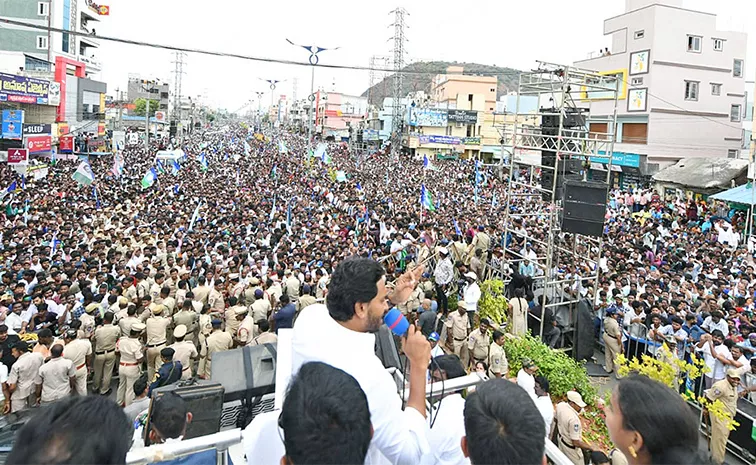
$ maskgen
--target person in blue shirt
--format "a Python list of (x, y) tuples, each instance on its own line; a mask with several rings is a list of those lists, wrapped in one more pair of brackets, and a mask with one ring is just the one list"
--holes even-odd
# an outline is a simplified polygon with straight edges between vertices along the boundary
[(296, 313), (296, 307), (293, 303), (292, 304), (288, 295), (282, 295), (279, 300), (282, 308), (276, 312), (272, 317), (275, 324), (275, 330), (277, 335), (279, 329), (293, 328), (293, 320)]
[(756, 333), (751, 333), (746, 340), (737, 345), (742, 349), (744, 354), (746, 358), (750, 360), (756, 353)]
[(157, 377), (150, 385), (148, 395), (152, 395), (153, 390), (160, 387), (169, 385), (178, 381), (181, 377), (183, 368), (180, 361), (173, 361), (173, 357), (175, 353), (175, 349), (168, 347), (161, 349), (160, 354), (163, 364), (158, 371)]

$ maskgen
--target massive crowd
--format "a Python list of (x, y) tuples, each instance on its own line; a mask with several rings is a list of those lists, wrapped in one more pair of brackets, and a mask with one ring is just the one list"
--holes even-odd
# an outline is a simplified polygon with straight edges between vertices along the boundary
[[(59, 161), (42, 180), (21, 179), (3, 165), (1, 178), (17, 188), (4, 194), (0, 246), (0, 370), (6, 413), (17, 413), (41, 404), (57, 403), (73, 394), (110, 394), (112, 374), (118, 373), (117, 400), (132, 421), (141, 422), (151, 389), (195, 376), (212, 377), (212, 354), (245, 345), (275, 342), (278, 329), (291, 328), (305, 308), (327, 300), (332, 276), (347, 257), (357, 256), (382, 261), (390, 284), (412, 278), (412, 289), (397, 307), (420, 327), (424, 340), (455, 354), (461, 370), (478, 369), (493, 377), (507, 377), (503, 330), (475, 316), (480, 295), (479, 282), (489, 276), (539, 279), (544, 274), (574, 279), (565, 291), (593, 303), (598, 338), (605, 343), (607, 354), (656, 354), (661, 343), (669, 344), (677, 358), (700, 352), (711, 369), (705, 380), (707, 389), (738, 377), (743, 394), (755, 389), (750, 360), (756, 349), (754, 306), (756, 283), (752, 241), (744, 241), (745, 215), (722, 205), (675, 197), (663, 198), (649, 189), (614, 190), (611, 194), (603, 243), (598, 264), (586, 257), (547, 272), (537, 265), (544, 258), (548, 213), (539, 196), (513, 198), (506, 213), (506, 184), (494, 172), (464, 160), (433, 161), (431, 168), (407, 155), (389, 156), (386, 149), (370, 154), (351, 152), (346, 144), (329, 144), (327, 157), (308, 156), (306, 139), (283, 132), (253, 135), (245, 126), (231, 125), (193, 133), (181, 146), (187, 155), (179, 161), (155, 163), (156, 140), (149, 155), (142, 146), (123, 149), (121, 168), (116, 168), (112, 157), (90, 157), (88, 163), (96, 180), (86, 187), (71, 177), (81, 161)], [(509, 332), (521, 335), (543, 317), (545, 340), (553, 347), (559, 344), (559, 332), (571, 322), (557, 320), (529, 288), (512, 292)], [(564, 402), (564, 427), (555, 419), (561, 434), (583, 401), (577, 398)], [(565, 433), (560, 448), (569, 453), (588, 444)], [(544, 383), (528, 373), (532, 381), (533, 399), (544, 393)], [(459, 310), (448, 313), (451, 292), (458, 291)], [(600, 267), (598, 287), (580, 278), (592, 273)], [(154, 183), (141, 183), (151, 167), (158, 176)], [(515, 233), (506, 236), (503, 221), (510, 217)], [(620, 398), (616, 411), (630, 416)], [(461, 449), (484, 448), (470, 440)], [(607, 356), (606, 369), (613, 372), (612, 356)], [(421, 202), (422, 185), (429, 196)]]

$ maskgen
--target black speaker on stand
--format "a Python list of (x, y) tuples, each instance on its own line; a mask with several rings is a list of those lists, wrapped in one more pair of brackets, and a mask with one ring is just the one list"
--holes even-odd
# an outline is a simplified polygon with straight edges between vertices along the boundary
[(595, 237), (601, 237), (603, 233), (604, 219), (606, 214), (608, 185), (602, 182), (574, 180), (566, 179), (564, 185), (564, 198), (562, 224), (562, 231)]

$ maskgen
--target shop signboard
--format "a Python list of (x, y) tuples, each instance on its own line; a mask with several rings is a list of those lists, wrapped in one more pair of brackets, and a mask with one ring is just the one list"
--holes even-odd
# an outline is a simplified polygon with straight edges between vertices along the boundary
[(23, 124), (23, 135), (26, 136), (43, 135), (47, 135), (51, 134), (52, 126), (51, 124)]
[(0, 73), (0, 102), (9, 102), (31, 104), (49, 104), (49, 81), (4, 73)]
[(410, 112), (410, 125), (413, 126), (440, 127), (446, 127), (448, 123), (446, 110), (412, 108)]
[(29, 153), (27, 149), (13, 148), (8, 148), (8, 155), (7, 162), (10, 164), (22, 164), (28, 162), (28, 153)]
[(449, 109), (448, 112), (448, 122), (450, 123), (473, 124), (477, 124), (477, 111)]
[(419, 144), (438, 144), (453, 145), (457, 145), (461, 144), (461, 139), (455, 136), (439, 135), (419, 135)]
[(30, 136), (26, 138), (26, 147), (30, 154), (41, 153), (46, 152), (50, 152), (52, 147), (52, 143), (51, 136), (47, 135), (42, 136)]
[(59, 142), (59, 149), (61, 153), (73, 153), (74, 142), (73, 137), (71, 134), (60, 137)]
[(20, 140), (22, 137), (22, 131), (24, 116), (24, 110), (2, 110), (2, 139), (11, 139)]

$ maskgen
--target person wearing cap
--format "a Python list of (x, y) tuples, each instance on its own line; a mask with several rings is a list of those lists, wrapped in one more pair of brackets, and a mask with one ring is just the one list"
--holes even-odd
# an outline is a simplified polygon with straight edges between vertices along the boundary
[(226, 311), (224, 315), (225, 323), (225, 330), (230, 333), (234, 337), (236, 337), (241, 321), (240, 319), (237, 319), (237, 311), (243, 310), (245, 314), (247, 312), (247, 308), (239, 303), (236, 297), (231, 296), (229, 299), (229, 307)]
[(468, 316), (472, 325), (474, 325), (474, 319), (477, 309), (478, 302), (481, 297), (481, 291), (477, 282), (478, 276), (473, 272), (471, 271), (464, 274), (464, 276), (466, 283), (463, 294), (463, 299), (466, 305)]
[(224, 297), (223, 290), (225, 283), (222, 277), (215, 280), (213, 289), (210, 292), (208, 296), (208, 303), (211, 307), (211, 312), (224, 317), (225, 310), (226, 310)]
[(46, 404), (54, 402), (70, 395), (77, 383), (76, 376), (77, 371), (72, 361), (63, 357), (63, 352), (64, 348), (62, 344), (54, 344), (51, 348), (51, 358), (39, 368), (35, 382), (36, 386), (36, 404)]
[(235, 345), (236, 347), (248, 345), (254, 337), (254, 321), (252, 317), (249, 313), (246, 307), (241, 306), (235, 309), (235, 318), (237, 322), (237, 329), (235, 335)]
[(144, 348), (139, 338), (142, 333), (147, 327), (144, 323), (134, 322), (129, 329), (129, 335), (120, 338), (116, 345), (116, 352), (120, 354), (119, 371), (119, 383), (116, 402), (120, 405), (127, 406), (133, 401), (135, 396), (133, 388), (135, 382), (139, 377), (141, 373), (140, 366), (144, 358)]
[(431, 346), (431, 359), (438, 356), (445, 355), (445, 353), (441, 347), (438, 343), (440, 338), (439, 334), (437, 332), (433, 332), (428, 336), (428, 340)]
[(103, 318), (103, 325), (98, 327), (95, 331), (93, 336), (94, 346), (94, 366), (93, 391), (105, 395), (111, 392), (110, 385), (116, 358), (115, 353), (117, 340), (120, 336), (121, 332), (119, 327), (113, 324), (114, 316), (112, 312), (108, 311)]
[(616, 363), (616, 357), (624, 352), (624, 348), (622, 342), (622, 331), (618, 320), (623, 317), (614, 307), (608, 307), (605, 312), (603, 339), (605, 347), (605, 357), (604, 370), (609, 374), (613, 373), (618, 367)]
[(256, 289), (254, 295), (254, 302), (251, 306), (251, 310), (252, 316), (254, 321), (258, 321), (261, 319), (267, 320), (269, 317), (271, 309), (271, 305), (269, 299), (265, 298), (264, 291), (261, 289)]
[(517, 384), (521, 387), (533, 398), (535, 398), (535, 380), (534, 376), (538, 369), (538, 368), (532, 359), (526, 357), (522, 359), (522, 366), (517, 375)]
[(490, 333), (488, 332), (490, 328), (490, 322), (485, 318), (481, 319), (479, 327), (471, 332), (468, 339), (468, 347), (470, 355), (470, 365), (474, 367), (476, 363), (481, 362), (488, 363), (490, 340)]
[(704, 407), (704, 415), (709, 417), (711, 424), (710, 448), (713, 462), (718, 465), (724, 462), (726, 451), (726, 446), (730, 431), (727, 426), (727, 420), (733, 420), (737, 410), (738, 388), (740, 381), (740, 376), (738, 370), (731, 368), (726, 371), (726, 375), (725, 379), (715, 382), (710, 389), (703, 391), (706, 397), (711, 403), (719, 399), (724, 406), (721, 410), (727, 415), (727, 419), (721, 419), (717, 416), (707, 414), (708, 410)]
[(567, 400), (557, 404), (555, 411), (555, 419), (557, 427), (558, 437), (558, 448), (576, 465), (584, 465), (583, 453), (583, 449), (590, 450), (597, 450), (596, 447), (586, 442), (582, 436), (582, 424), (579, 414), (586, 405), (579, 392), (574, 391), (567, 391)]
[(311, 295), (311, 286), (308, 284), (304, 284), (302, 287), (302, 294), (297, 301), (296, 308), (296, 312), (297, 318), (301, 311), (309, 306), (318, 303), (314, 296)]
[(71, 360), (76, 370), (76, 383), (74, 387), (75, 393), (79, 395), (87, 395), (87, 378), (89, 370), (91, 366), (93, 353), (91, 341), (85, 338), (79, 337), (79, 331), (73, 328), (66, 331), (64, 335), (65, 346), (63, 356), (67, 359)]
[(440, 259), (434, 271), (434, 279), (436, 287), (436, 293), (443, 316), (448, 313), (448, 299), (446, 293), (447, 288), (454, 278), (454, 269), (451, 261), (449, 258), (449, 251), (444, 247), (440, 247), (438, 251)]
[(150, 385), (148, 393), (148, 396), (151, 396), (153, 390), (176, 382), (180, 380), (182, 376), (183, 368), (181, 362), (173, 359), (175, 352), (174, 348), (164, 347), (160, 352), (162, 363), (157, 373), (155, 379)]
[(205, 360), (203, 372), (199, 374), (202, 379), (211, 379), (212, 361), (212, 357), (214, 353), (229, 350), (233, 347), (233, 339), (231, 335), (221, 329), (222, 323), (221, 319), (213, 319), (211, 323), (212, 327), (212, 333), (205, 339), (205, 343), (201, 350), (201, 355)]
[(81, 328), (85, 338), (90, 339), (94, 331), (95, 327), (95, 312), (99, 310), (99, 304), (95, 303), (91, 303), (85, 307), (85, 313), (80, 316), (79, 319), (82, 323)]
[(503, 347), (506, 339), (505, 334), (499, 330), (493, 330), (493, 342), (490, 344), (488, 352), (488, 364), (489, 368), (488, 373), (489, 378), (507, 378), (509, 370), (508, 361)]
[(447, 329), (447, 346), (452, 349), (454, 354), (458, 355), (464, 366), (468, 366), (469, 362), (468, 337), (470, 333), (471, 327), (469, 319), (466, 314), (466, 305), (464, 301), (459, 301), (457, 311), (449, 314), (446, 320), (445, 325)]
[(156, 371), (160, 368), (162, 361), (159, 356), (162, 348), (166, 346), (167, 340), (167, 330), (171, 324), (171, 319), (164, 316), (165, 307), (161, 304), (153, 307), (151, 316), (145, 321), (146, 329), (146, 346), (147, 368), (148, 380), (152, 380)]
[(30, 407), (35, 401), (35, 382), (40, 368), (44, 362), (42, 355), (38, 353), (30, 353), (28, 345), (25, 341), (17, 341), (13, 346), (11, 350), (12, 355), (16, 359), (15, 363), (11, 366), (7, 381), (7, 393), (11, 395), (6, 395), (3, 414), (15, 413)]
[(195, 344), (190, 340), (185, 340), (187, 334), (192, 334), (188, 329), (188, 327), (182, 324), (178, 324), (174, 329), (174, 334), (175, 342), (171, 345), (169, 347), (174, 350), (174, 354), (173, 359), (181, 363), (182, 369), (181, 379), (184, 380), (188, 379), (192, 377), (192, 369), (193, 361), (198, 359), (199, 355)]

